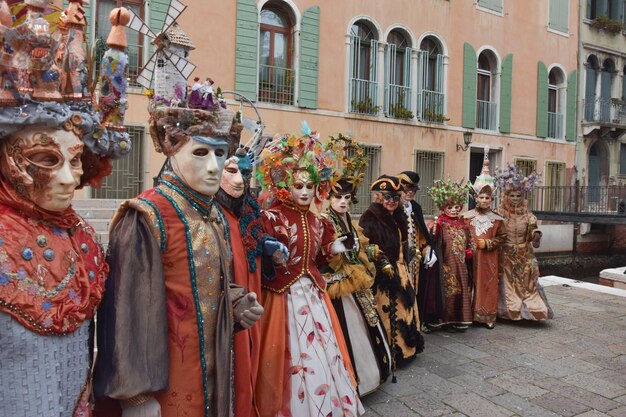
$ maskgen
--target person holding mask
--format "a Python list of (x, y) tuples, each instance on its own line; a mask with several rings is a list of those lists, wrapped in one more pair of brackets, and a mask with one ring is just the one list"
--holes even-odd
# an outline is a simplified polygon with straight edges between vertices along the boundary
[(408, 256), (404, 242), (407, 238), (406, 233), (407, 228), (404, 216), (399, 208), (401, 197), (401, 183), (398, 177), (383, 175), (371, 184), (370, 190), (374, 192), (373, 202), (360, 218), (359, 223), (371, 244), (376, 244), (384, 253), (389, 262), (379, 262), (376, 267), (376, 275), (373, 290), (378, 311), (390, 345), (392, 357), (392, 373), (397, 366), (407, 364), (423, 351), (425, 341), (420, 333), (420, 322), (416, 294), (416, 284), (411, 278), (405, 260)]
[(507, 232), (502, 251), (502, 275), (500, 281), (500, 294), (498, 310), (498, 317), (511, 320), (545, 320), (553, 318), (553, 313), (543, 289), (538, 280), (540, 275), (537, 261), (532, 249), (540, 246), (542, 232), (538, 229), (536, 216), (529, 210), (525, 196), (530, 191), (541, 181), (541, 177), (535, 172), (528, 176), (521, 174), (515, 166), (508, 165), (508, 169), (500, 171), (497, 176), (497, 186), (504, 191), (504, 196), (500, 205), (494, 212), (503, 217)]
[(305, 123), (302, 137), (284, 136), (275, 138), (260, 156), (264, 163), (259, 166), (258, 176), (266, 194), (275, 199), (271, 207), (261, 213), (264, 231), (286, 246), (288, 250), (287, 258), (277, 252), (270, 261), (275, 270), (275, 279), (262, 281), (262, 302), (267, 312), (261, 321), (262, 346), (256, 392), (261, 417), (271, 417), (289, 415), (303, 417), (361, 415), (364, 411), (358, 396), (349, 356), (339, 323), (326, 290), (326, 283), (317, 265), (346, 250), (344, 243), (346, 236), (335, 239), (332, 223), (309, 210), (311, 205), (329, 197), (328, 193), (335, 179), (331, 163), (336, 156), (321, 144), (316, 133), (310, 131)]

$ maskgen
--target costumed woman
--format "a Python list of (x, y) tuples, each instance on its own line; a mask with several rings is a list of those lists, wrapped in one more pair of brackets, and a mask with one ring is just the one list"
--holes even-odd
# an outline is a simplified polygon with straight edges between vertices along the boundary
[[(233, 254), (233, 282), (259, 294), (261, 293), (261, 256), (264, 252), (270, 256), (277, 250), (281, 250), (286, 257), (287, 253), (286, 247), (263, 231), (259, 203), (251, 193), (250, 184), (254, 154), (248, 149), (240, 146), (234, 156), (225, 161), (220, 190), (216, 193), (216, 198), (221, 207), (230, 228), (231, 246)], [(254, 397), (261, 345), (260, 326), (257, 324), (234, 334), (234, 389), (236, 393), (234, 415), (238, 417), (259, 417)]]
[(491, 204), (495, 191), (495, 184), (494, 179), (489, 172), (488, 148), (485, 148), (483, 166), (481, 173), (476, 179), (472, 186), (478, 203), (475, 208), (462, 214), (464, 221), (470, 229), (476, 249), (473, 255), (473, 279), (474, 283), (473, 306), (473, 321), (484, 324), (488, 329), (493, 329), (495, 325), (498, 307), (499, 291), (499, 247), (504, 243), (506, 232), (502, 218), (491, 210)]
[(494, 211), (504, 218), (507, 233), (505, 242), (503, 246), (501, 263), (502, 275), (500, 281), (500, 297), (498, 311), (498, 317), (513, 320), (544, 320), (553, 318), (553, 313), (543, 289), (539, 282), (539, 267), (532, 248), (539, 248), (542, 234), (537, 227), (537, 218), (527, 207), (526, 193), (534, 189), (541, 180), (540, 175), (533, 173), (526, 177), (518, 171), (516, 167), (509, 165), (507, 170), (501, 170), (497, 176), (497, 186), (505, 192), (501, 205)]
[(392, 355), (392, 373), (400, 365), (408, 363), (423, 351), (424, 340), (419, 331), (420, 325), (416, 294), (416, 283), (411, 279), (405, 259), (407, 259), (406, 246), (402, 244), (407, 238), (406, 234), (407, 229), (403, 213), (399, 208), (401, 184), (397, 177), (383, 175), (371, 184), (370, 190), (374, 192), (373, 202), (360, 218), (359, 223), (371, 244), (376, 244), (385, 255), (382, 262), (377, 262), (375, 281), (373, 290), (379, 315), (386, 332)]
[(428, 334), (429, 330), (426, 324), (436, 322), (440, 319), (442, 311), (441, 298), (441, 291), (436, 263), (437, 259), (434, 249), (434, 240), (425, 223), (421, 205), (414, 200), (419, 184), (420, 178), (418, 173), (413, 171), (404, 171), (398, 175), (402, 185), (402, 212), (404, 213), (407, 226), (407, 241), (409, 258), (408, 265), (411, 276), (417, 283), (419, 316), (421, 321), (421, 331)]
[(326, 283), (316, 265), (347, 249), (342, 243), (347, 237), (334, 238), (334, 230), (331, 223), (310, 211), (311, 203), (327, 197), (334, 180), (331, 165), (336, 156), (324, 148), (317, 138), (317, 134), (311, 132), (305, 124), (302, 137), (286, 136), (275, 138), (261, 156), (263, 163), (259, 167), (258, 176), (265, 193), (276, 199), (273, 205), (262, 213), (264, 230), (288, 247), (288, 258), (273, 256), (276, 275), (272, 281), (263, 281), (262, 303), (266, 311), (261, 323), (262, 344), (256, 394), (261, 417), (287, 416), (314, 417), (359, 415), (364, 411), (359, 400), (347, 350), (339, 324), (326, 289)]
[(440, 265), (439, 270), (444, 304), (443, 317), (437, 323), (429, 324), (432, 328), (451, 327), (461, 331), (466, 330), (473, 320), (472, 307), (472, 291), (467, 263), (472, 257), (475, 247), (469, 228), (459, 216), (467, 197), (468, 187), (449, 179), (447, 180), (436, 180), (429, 190), (429, 194), (438, 208), (442, 212), (431, 225), (436, 243), (436, 250)]
[(371, 245), (360, 227), (352, 220), (349, 212), (351, 205), (357, 203), (356, 196), (357, 188), (362, 180), (367, 164), (362, 145), (340, 134), (337, 139), (331, 137), (331, 144), (342, 146), (344, 151), (342, 176), (330, 192), (330, 207), (321, 215), (333, 223), (336, 234), (349, 236), (344, 243), (348, 250), (331, 258), (326, 265), (320, 266), (327, 283), (327, 292), (331, 298), (345, 338), (361, 396), (373, 392), (380, 384), (384, 383), (389, 375), (391, 366), (389, 349), (376, 307), (376, 303), (371, 290), (376, 272), (374, 262), (383, 256), (376, 245)]
[[(103, 295), (108, 268), (93, 228), (75, 212), (71, 205), (75, 190), (85, 185), (99, 187), (111, 170), (110, 159), (117, 158), (130, 151), (130, 141), (122, 126), (125, 107), (125, 78), (113, 81), (112, 76), (123, 74), (126, 59), (123, 15), (128, 16), (126, 9), (113, 9), (112, 15), (113, 30), (107, 41), (111, 48), (104, 55), (111, 65), (103, 63), (100, 83), (109, 83), (97, 106), (101, 113), (92, 107), (88, 80), (80, 73), (86, 64), (86, 53), (81, 39), (86, 25), (80, 1), (70, 1), (57, 32), (49, 33), (50, 26), (43, 14), (48, 1), (26, 1), (27, 14), (24, 22), (14, 27), (11, 13), (5, 1), (0, 2), (0, 36), (5, 46), (0, 53), (0, 71), (4, 77), (0, 94), (0, 387), (0, 416), (91, 417), (91, 364), (93, 357), (93, 339), (90, 335), (90, 324)], [(121, 105), (112, 114), (107, 107), (114, 95)], [(112, 66), (119, 69), (119, 74), (112, 74)]]

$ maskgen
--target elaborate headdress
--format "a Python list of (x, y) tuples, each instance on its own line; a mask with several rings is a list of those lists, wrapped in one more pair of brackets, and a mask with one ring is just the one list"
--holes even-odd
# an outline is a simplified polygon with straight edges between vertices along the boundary
[(428, 192), (437, 207), (441, 210), (448, 206), (460, 205), (462, 206), (466, 200), (467, 194), (471, 187), (468, 183), (463, 184), (463, 180), (457, 181), (453, 181), (450, 179), (445, 180), (435, 180), (433, 186), (429, 188)]
[(339, 133), (337, 137), (330, 136), (328, 147), (334, 151), (342, 154), (342, 158), (339, 162), (340, 167), (339, 171), (340, 177), (332, 189), (332, 193), (337, 194), (345, 194), (350, 193), (352, 196), (352, 201), (357, 204), (356, 194), (358, 188), (365, 176), (369, 160), (365, 155), (365, 150), (363, 145), (349, 137)]
[(96, 94), (92, 89), (96, 84), (92, 79), (93, 64), (85, 48), (84, 36), (86, 23), (83, 6), (86, 0), (70, 0), (67, 9), (60, 16), (60, 20), (52, 24), (48, 21), (59, 15), (53, 8), (49, 8), (50, 0), (26, 0), (22, 11), (27, 10), (23, 20), (16, 17), (16, 25), (5, 0), (0, 1), (0, 40), (5, 45), (0, 52), (0, 143), (28, 126), (43, 126), (49, 128), (61, 128), (75, 133), (85, 144), (82, 160), (84, 173), (80, 185), (89, 184), (96, 187), (112, 168), (109, 159), (117, 159), (130, 151), (131, 142), (123, 126), (123, 118), (126, 107), (126, 84), (124, 72), (128, 57), (123, 51), (126, 46), (125, 27), (130, 15), (125, 8), (118, 8), (111, 11), (110, 19), (113, 27), (107, 42), (109, 48), (102, 60), (99, 83), (100, 91)]
[(486, 192), (490, 194), (493, 194), (496, 188), (495, 179), (490, 174), (489, 170), (489, 166), (490, 162), (488, 158), (489, 151), (489, 147), (485, 147), (483, 163), (482, 170), (479, 176), (477, 176), (475, 181), (472, 186), (476, 196), (482, 192)]
[(264, 192), (282, 200), (290, 200), (290, 194), (286, 191), (294, 182), (294, 174), (299, 171), (307, 171), (311, 180), (318, 185), (315, 200), (316, 204), (321, 204), (322, 200), (327, 199), (338, 178), (333, 167), (337, 158), (337, 153), (332, 151), (330, 147), (321, 143), (317, 132), (312, 132), (305, 120), (302, 124), (302, 136), (287, 135), (277, 136), (267, 144), (259, 159), (261, 163), (257, 166), (257, 178), (262, 187)]
[(506, 191), (518, 191), (527, 192), (532, 190), (538, 186), (542, 181), (541, 174), (534, 172), (527, 176), (525, 176), (519, 172), (518, 168), (514, 165), (507, 164), (507, 169), (503, 170), (499, 170), (496, 177), (496, 182), (499, 189)]

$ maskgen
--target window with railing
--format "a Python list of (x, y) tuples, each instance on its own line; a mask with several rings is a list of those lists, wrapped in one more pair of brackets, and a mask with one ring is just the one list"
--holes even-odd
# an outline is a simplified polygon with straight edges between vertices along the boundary
[[(585, 97), (583, 102), (584, 112), (584, 120), (587, 122), (599, 122), (622, 125), (626, 125), (626, 103), (622, 98), (612, 97), (612, 95), (617, 78), (617, 73), (614, 61), (610, 58), (605, 59), (600, 69), (596, 56), (591, 55), (588, 59), (586, 66)], [(599, 97), (596, 92), (598, 82), (599, 84)]]
[(432, 199), (428, 193), (429, 188), (433, 186), (435, 180), (443, 178), (444, 168), (444, 152), (420, 151), (415, 152), (415, 171), (419, 173), (420, 179), (419, 189), (416, 193), (416, 201), (421, 205), (424, 215), (433, 215), (437, 213), (436, 208)]
[(105, 178), (100, 188), (95, 188), (91, 190), (91, 197), (102, 199), (126, 199), (133, 198), (140, 194), (143, 190), (143, 183), (142, 179), (143, 167), (143, 146), (145, 131), (144, 127), (130, 126), (125, 127), (131, 138), (132, 148), (130, 154), (118, 160), (112, 161), (113, 168), (111, 174)]
[(385, 48), (385, 87), (384, 108), (385, 116), (400, 119), (412, 119), (414, 116), (412, 109), (411, 74), (411, 60), (412, 50), (406, 34), (397, 29), (390, 31)]
[(293, 29), (290, 17), (281, 5), (270, 2), (265, 5), (261, 11), (259, 62), (259, 88), (258, 95), (259, 101), (280, 104), (293, 104), (295, 75), (292, 59), (293, 41), (292, 37)]
[[(125, 7), (132, 10), (136, 15), (143, 19), (144, 17), (144, 2), (141, 0), (97, 0), (96, 7), (95, 40), (93, 44), (94, 52), (94, 65), (97, 78), (99, 75), (102, 57), (108, 48), (106, 42), (111, 26), (109, 15), (112, 9), (116, 7)], [(126, 52), (128, 56), (128, 64), (126, 68), (129, 87), (142, 87), (135, 81), (143, 68), (144, 37), (140, 32), (133, 30), (126, 30), (128, 46)]]
[(369, 160), (367, 169), (361, 186), (357, 190), (356, 197), (358, 201), (351, 209), (351, 213), (356, 216), (360, 215), (369, 208), (372, 200), (372, 194), (369, 189), (369, 185), (380, 176), (381, 156), (381, 147), (377, 146), (372, 146), (364, 145), (364, 156)]
[(497, 119), (498, 105), (496, 101), (496, 85), (498, 77), (496, 76), (497, 70), (497, 62), (494, 54), (490, 51), (486, 50), (481, 53), (478, 58), (477, 79), (477, 95), (476, 118), (476, 127), (481, 129), (492, 130), (496, 130), (497, 126)]
[(443, 90), (443, 60), (442, 49), (439, 42), (436, 38), (429, 36), (422, 41), (418, 53), (418, 70), (417, 113), (419, 120), (425, 122), (442, 124), (447, 120), (444, 108), (445, 96)]
[(559, 162), (550, 162), (546, 162), (546, 168), (544, 178), (544, 183), (546, 187), (546, 190), (543, 197), (544, 206), (544, 210), (555, 211), (565, 211), (563, 194), (564, 190), (563, 187), (565, 184), (565, 163)]
[[(528, 158), (515, 158), (515, 165), (520, 173), (525, 176), (529, 176), (532, 172), (537, 172), (537, 160)], [(533, 192), (529, 192), (527, 196), (528, 207), (532, 209), (536, 209), (535, 205), (536, 199)]]
[(367, 21), (358, 21), (352, 26), (350, 34), (350, 64), (349, 99), (349, 111), (353, 113), (376, 115), (380, 109), (378, 102), (378, 81), (377, 77), (378, 63), (378, 45), (377, 36)]
[(564, 112), (566, 100), (564, 96), (566, 91), (565, 77), (560, 68), (556, 67), (550, 70), (548, 84), (548, 124), (547, 137), (551, 138), (560, 139), (564, 139), (564, 127), (565, 117)]
[(595, 119), (596, 97), (596, 89), (599, 70), (599, 63), (597, 57), (594, 55), (589, 55), (585, 64), (585, 80), (584, 103), (583, 117), (585, 121), (592, 121)]

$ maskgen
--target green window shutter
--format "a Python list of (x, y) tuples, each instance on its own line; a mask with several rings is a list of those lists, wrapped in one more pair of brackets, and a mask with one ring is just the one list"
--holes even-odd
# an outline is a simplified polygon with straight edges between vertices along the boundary
[(547, 137), (548, 111), (548, 73), (547, 68), (543, 62), (539, 61), (538, 64), (537, 93), (537, 116), (536, 135), (543, 138)]
[(509, 54), (504, 59), (502, 63), (501, 75), (500, 100), (500, 132), (505, 133), (511, 133), (511, 117), (512, 95), (512, 82), (513, 60), (513, 55)]
[(476, 124), (476, 111), (477, 89), (477, 57), (474, 48), (468, 43), (464, 43), (464, 50), (463, 77), (463, 93), (462, 126), (466, 128), (475, 128)]
[(567, 93), (566, 104), (566, 140), (571, 141), (576, 141), (576, 102), (577, 94), (576, 96), (577, 86), (577, 71), (575, 70), (569, 74), (567, 84), (566, 95)]
[(299, 93), (298, 106), (305, 108), (317, 108), (318, 104), (318, 76), (319, 54), (319, 38), (320, 6), (314, 6), (305, 10), (302, 19), (300, 35), (300, 54)]
[(257, 101), (257, 71), (258, 49), (259, 23), (258, 25), (258, 10), (255, 0), (237, 0), (236, 52), (235, 58), (236, 62), (235, 79), (235, 90), (253, 101)]
[[(168, 9), (170, 5), (170, 0), (150, 0), (149, 4), (150, 8), (149, 13), (149, 21), (145, 23), (147, 23), (152, 31), (156, 34), (160, 33), (162, 31)], [(154, 51), (154, 45), (151, 44), (151, 39), (148, 39), (148, 48), (149, 52), (148, 59)]]
[(606, 16), (608, 17), (608, 5), (607, 0), (596, 0), (596, 11), (595, 9), (596, 14), (595, 17)]
[(555, 30), (566, 33), (570, 32), (569, 31), (568, 19), (569, 15), (569, 0), (550, 0), (549, 7), (549, 28)]
[(495, 12), (502, 13), (503, 9), (503, 4), (502, 0), (478, 0), (478, 5), (483, 8), (491, 10)]

